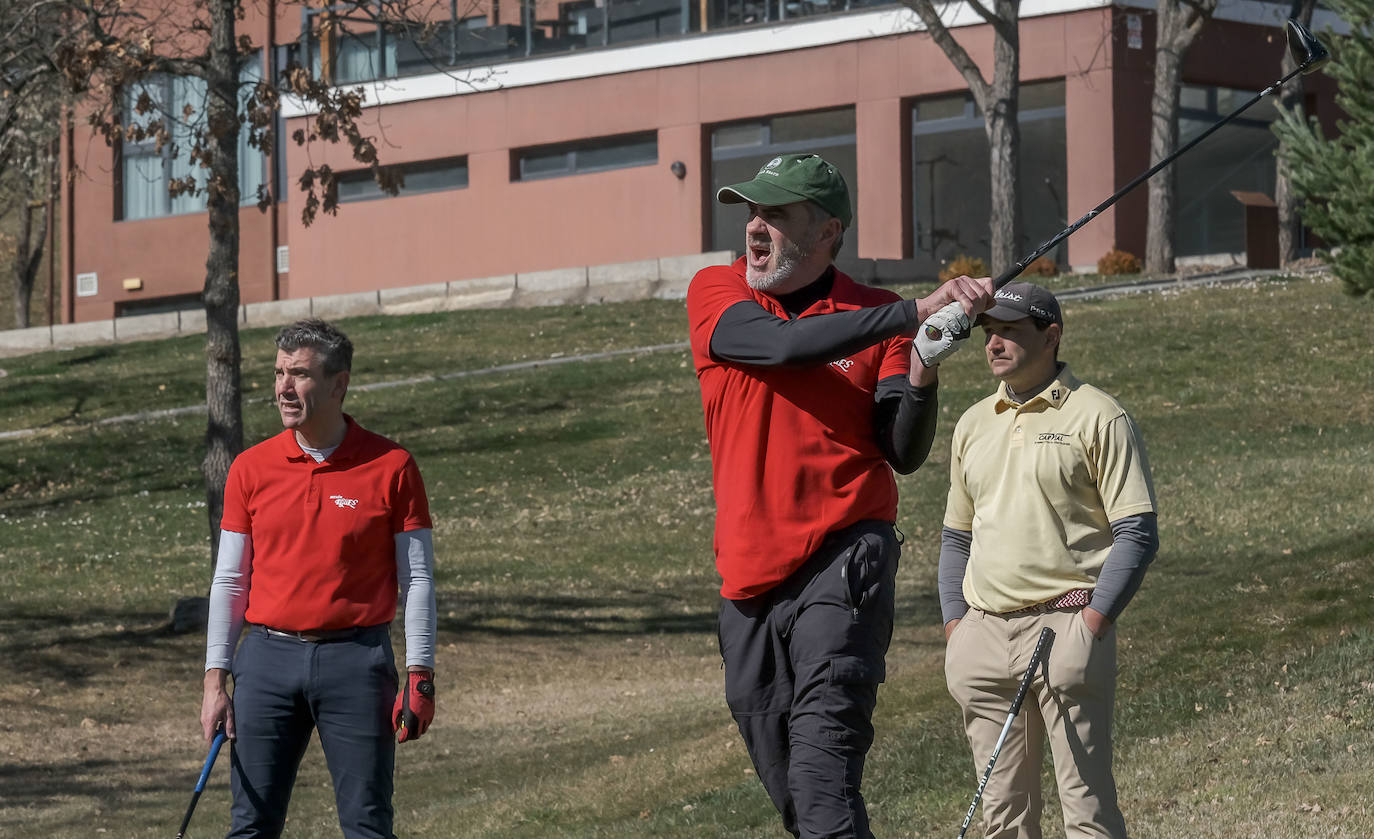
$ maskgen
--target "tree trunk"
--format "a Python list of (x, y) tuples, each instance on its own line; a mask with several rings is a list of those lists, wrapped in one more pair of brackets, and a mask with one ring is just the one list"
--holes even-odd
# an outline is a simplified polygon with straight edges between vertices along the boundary
[[(32, 275), (27, 274), (26, 269), (32, 234), (32, 208), (26, 200), (19, 213), (19, 228), (17, 232), (15, 251), (13, 259), (13, 275), (15, 291), (15, 309), (14, 318), (15, 328), (23, 329), (30, 326), (30, 311), (32, 288)], [(40, 237), (39, 251), (41, 252), (43, 237)]]
[(1018, 108), (1019, 82), (1019, 39), (1016, 26), (1019, 2), (1000, 0), (996, 5), (998, 17), (1011, 23), (1007, 30), (1008, 37), (997, 37), (994, 44), (994, 71), (989, 100), (985, 105), (985, 128), (988, 140), (991, 187), (990, 234), (992, 273), (997, 274), (1016, 263), (1021, 242), (1022, 221), (1019, 194), (1019, 131)]
[[(21, 196), (16, 196), (24, 201), (20, 209), (15, 252), (12, 265), (15, 293), (15, 328), (28, 328), (31, 324), (31, 311), (32, 295), (37, 275), (44, 253), (49, 221), (47, 203), (34, 197), (40, 192), (38, 180), (33, 175), (26, 175), (21, 179), (22, 185)], [(35, 171), (46, 162), (35, 152), (33, 163)], [(34, 212), (39, 211), (39, 220), (36, 230), (33, 221)], [(46, 183), (41, 191), (47, 192)]]
[[(1278, 246), (1280, 265), (1286, 267), (1296, 259), (1301, 223), (1297, 210), (1297, 197), (1292, 186), (1285, 156), (1281, 148), (1277, 156), (1275, 192), (1274, 196), (1278, 217)], [(1303, 76), (1299, 75), (1282, 88), (1279, 93), (1279, 105), (1282, 110), (1302, 113), (1304, 98)], [(1298, 20), (1306, 26), (1310, 26), (1316, 0), (1294, 0), (1289, 17)], [(1281, 65), (1282, 75), (1286, 75), (1296, 68), (1290, 53), (1285, 49)]]
[[(1151, 165), (1158, 163), (1174, 151), (1178, 144), (1178, 115), (1182, 59), (1216, 6), (1216, 0), (1181, 7), (1177, 0), (1160, 0), (1157, 19), (1157, 42), (1152, 100), (1151, 147)], [(1171, 164), (1148, 181), (1148, 217), (1145, 270), (1152, 273), (1172, 273), (1175, 269), (1174, 231), (1175, 221), (1176, 167)]]
[(975, 10), (992, 27), (994, 40), (993, 80), (989, 85), (982, 72), (963, 47), (952, 37), (931, 0), (902, 0), (923, 22), (932, 38), (963, 77), (984, 118), (989, 150), (990, 197), (991, 205), (989, 220), (991, 266), (996, 273), (1016, 263), (1021, 234), (1021, 214), (1019, 196), (1019, 133), (1018, 110), (1019, 84), (1019, 0), (996, 0), (991, 12), (983, 4), (975, 4)]
[(235, 0), (211, 0), (211, 54), (207, 70), (207, 120), (210, 157), (207, 197), (210, 238), (203, 298), (207, 321), (206, 350), (206, 395), (208, 414), (205, 457), (203, 463), (210, 535), (212, 573), (223, 512), (223, 495), (230, 464), (243, 447), (242, 398), (240, 378), (241, 356), (237, 323), (240, 298), (238, 282), (239, 239), (238, 138), (240, 123), (237, 100), (239, 63), (235, 41)]

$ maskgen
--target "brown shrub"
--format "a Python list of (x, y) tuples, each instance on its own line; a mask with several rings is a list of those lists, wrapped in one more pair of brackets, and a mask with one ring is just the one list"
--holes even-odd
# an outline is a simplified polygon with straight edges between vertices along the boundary
[(1024, 275), (1044, 277), (1053, 277), (1058, 276), (1060, 272), (1058, 267), (1054, 260), (1047, 256), (1041, 256), (1032, 262), (1022, 273)]
[(963, 254), (959, 254), (952, 259), (938, 275), (940, 281), (944, 282), (962, 275), (973, 277), (981, 277), (989, 275), (986, 264), (981, 258), (973, 257)]
[(1116, 249), (1112, 249), (1106, 253), (1098, 260), (1097, 267), (1098, 273), (1105, 276), (1109, 276), (1140, 273), (1141, 267), (1139, 259), (1131, 253)]

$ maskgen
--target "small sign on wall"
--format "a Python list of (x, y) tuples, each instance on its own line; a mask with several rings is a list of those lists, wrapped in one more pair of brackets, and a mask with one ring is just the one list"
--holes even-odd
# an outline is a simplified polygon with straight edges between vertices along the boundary
[(98, 295), (98, 278), (97, 273), (80, 273), (75, 276), (76, 294), (77, 297), (88, 297)]
[(276, 250), (276, 272), (279, 274), (284, 274), (289, 272), (289, 246), (279, 246)]
[(1143, 49), (1143, 24), (1141, 16), (1136, 14), (1127, 14), (1126, 20), (1127, 47), (1130, 49)]

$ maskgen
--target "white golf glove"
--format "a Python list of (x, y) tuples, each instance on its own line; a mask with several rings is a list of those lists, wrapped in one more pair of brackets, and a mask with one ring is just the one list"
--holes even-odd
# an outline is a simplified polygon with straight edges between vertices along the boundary
[(934, 367), (959, 350), (967, 340), (971, 333), (971, 321), (965, 312), (962, 304), (956, 301), (948, 304), (927, 318), (919, 328), (914, 340), (915, 349), (922, 363), (927, 367)]

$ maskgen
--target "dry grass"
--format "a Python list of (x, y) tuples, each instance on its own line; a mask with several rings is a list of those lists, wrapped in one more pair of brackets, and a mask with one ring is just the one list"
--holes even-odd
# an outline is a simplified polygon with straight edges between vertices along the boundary
[[(440, 565), (439, 718), (429, 735), (398, 750), (398, 831), (404, 836), (497, 839), (539, 837), (781, 837), (781, 831), (724, 708), (715, 638), (715, 577), (709, 561), (712, 507), (698, 396), (684, 352), (663, 353), (372, 391), (349, 397), (353, 413), (415, 451), (434, 502)], [(1068, 355), (1079, 374), (1118, 394), (1145, 428), (1161, 503), (1163, 551), (1121, 626), (1117, 773), (1133, 837), (1366, 836), (1374, 831), (1367, 765), (1374, 752), (1374, 532), (1367, 513), (1374, 505), (1374, 389), (1369, 388), (1367, 313), (1324, 280), (1307, 280), (1068, 303)], [(202, 592), (208, 575), (197, 474), (200, 419), (87, 428), (73, 417), (127, 413), (170, 391), (192, 404), (200, 373), (199, 346), (176, 341), (14, 359), (0, 388), (8, 428), (51, 422), (50, 435), (0, 443), (0, 764), (0, 835), (168, 836), (180, 819), (205, 754), (197, 723), (203, 639), (166, 634), (165, 611), (178, 596)], [(990, 387), (976, 353), (963, 353), (943, 373), (944, 422), (928, 467), (902, 480), (901, 528), (908, 535), (899, 582), (899, 615), (865, 788), (880, 837), (953, 836), (977, 778), (946, 690), (933, 580), (950, 429), (957, 413)], [(349, 321), (369, 381), (594, 349), (681, 340), (681, 304), (652, 303), (533, 312), (525, 324), (500, 311)], [(296, 787), (288, 836), (337, 837), (331, 789), (318, 749), (311, 747)], [(227, 823), (227, 761), (222, 756), (192, 825), (192, 836), (221, 834)], [(272, 416), (259, 406), (248, 409), (250, 439), (273, 432)], [(260, 376), (265, 334), (249, 333), (249, 377)], [(1052, 797), (1044, 823), (1058, 824)]]

